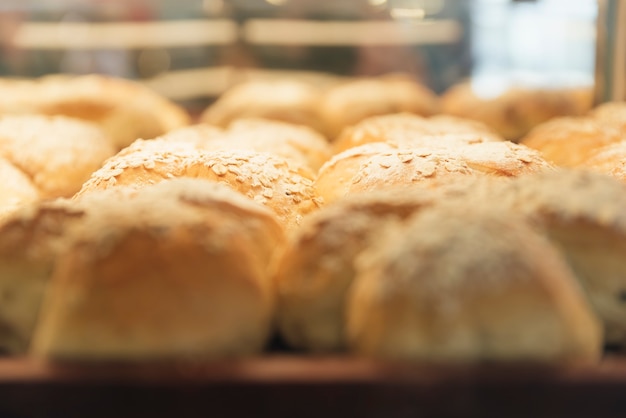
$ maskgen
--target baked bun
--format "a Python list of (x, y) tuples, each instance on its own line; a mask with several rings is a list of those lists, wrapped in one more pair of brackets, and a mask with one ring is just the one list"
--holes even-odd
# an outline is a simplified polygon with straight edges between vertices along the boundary
[(0, 179), (3, 179), (0, 183), (0, 220), (20, 207), (36, 201), (40, 198), (39, 191), (26, 174), (17, 168), (7, 160), (0, 157)]
[(37, 318), (42, 298), (50, 277), (56, 255), (68, 245), (71, 227), (82, 220), (84, 213), (80, 207), (71, 201), (59, 200), (57, 201), (42, 201), (22, 206), (3, 220), (0, 227), (0, 351), (13, 354), (23, 353), (27, 350)]
[(336, 139), (344, 128), (355, 124), (364, 119), (372, 116), (406, 112), (424, 116), (432, 115), (438, 112), (438, 98), (431, 90), (408, 77), (394, 76), (373, 78), (363, 78), (342, 83), (328, 89), (324, 95), (320, 105), (320, 112), (325, 122), (329, 138)]
[(554, 247), (521, 219), (504, 212), (480, 210), (475, 206), (444, 205), (425, 210), (405, 224), (389, 231), (357, 259), (357, 275), (350, 291), (347, 314), (347, 333), (351, 349), (362, 355), (439, 362), (523, 361), (546, 362), (598, 361), (602, 351), (601, 327), (565, 261)]
[(313, 175), (309, 170), (291, 165), (285, 160), (268, 154), (242, 150), (209, 152), (197, 149), (193, 142), (171, 141), (140, 140), (108, 161), (86, 181), (77, 196), (81, 196), (95, 190), (100, 190), (121, 186), (140, 188), (172, 178), (185, 177), (199, 178), (227, 184), (235, 190), (273, 210), (288, 229), (296, 227), (305, 215), (319, 207), (322, 203), (313, 186)]
[(626, 185), (605, 175), (577, 170), (562, 170), (549, 173), (542, 173), (517, 179), (501, 190), (494, 189), (491, 201), (507, 210), (520, 212), (541, 226), (566, 256), (569, 264), (589, 296), (591, 303), (604, 323), (607, 342), (613, 344), (626, 345), (626, 304), (623, 299), (626, 286), (626, 264), (622, 261), (626, 250)]
[(606, 174), (623, 182), (626, 182), (626, 140), (595, 149), (589, 153), (588, 157), (579, 164), (579, 168), (587, 169), (593, 171)]
[(12, 115), (0, 117), (0, 156), (7, 159), (28, 176), (44, 198), (71, 196), (79, 190), (83, 182), (88, 179), (92, 172), (99, 168), (105, 159), (113, 155), (114, 149), (106, 136), (94, 125), (73, 119), (59, 116), (54, 117), (38, 115)]
[(571, 116), (582, 115), (591, 108), (592, 100), (592, 90), (587, 88), (580, 88), (547, 90), (515, 87), (510, 88), (499, 95), (494, 97), (482, 97), (476, 92), (471, 82), (467, 82), (453, 86), (441, 96), (441, 109), (443, 113), (476, 120), (484, 123), (506, 139), (515, 141), (520, 139), (534, 127), (541, 123), (560, 116)]
[(320, 132), (324, 132), (324, 128), (318, 114), (319, 92), (315, 87), (304, 82), (293, 80), (267, 81), (248, 81), (237, 85), (228, 90), (203, 112), (200, 121), (222, 127), (227, 127), (232, 121), (242, 118), (263, 118), (287, 122), (295, 124), (308, 126)]
[(353, 147), (375, 142), (384, 142), (399, 146), (410, 144), (414, 146), (424, 146), (434, 144), (468, 144), (492, 141), (501, 141), (502, 139), (485, 125), (479, 122), (445, 115), (441, 115), (425, 118), (418, 115), (407, 113), (398, 113), (366, 118), (354, 125), (345, 128), (333, 144), (334, 153), (338, 153)]
[(522, 139), (521, 143), (529, 147), (540, 151), (546, 159), (560, 166), (567, 167), (575, 167), (581, 164), (595, 149), (620, 141), (624, 138), (617, 129), (606, 126), (591, 118), (573, 117), (564, 117), (550, 120), (536, 127)]
[(10, 95), (16, 94), (18, 99), (8, 104), (0, 101), (0, 113), (39, 113), (49, 115), (61, 115), (85, 120), (98, 125), (113, 141), (116, 148), (121, 149), (138, 138), (153, 138), (175, 128), (189, 124), (189, 116), (184, 109), (151, 90), (138, 83), (128, 80), (93, 74), (81, 76), (57, 75), (47, 76), (35, 80), (0, 83), (0, 93), (5, 92)]
[(46, 358), (80, 360), (145, 360), (190, 357), (214, 357), (255, 353), (263, 348), (269, 336), (273, 305), (272, 289), (267, 270), (269, 251), (282, 246), (282, 230), (270, 211), (222, 185), (196, 179), (177, 179), (125, 194), (114, 190), (84, 197), (81, 204), (92, 208), (88, 221), (82, 223), (74, 241), (58, 259), (42, 308), (32, 345), (32, 353)]
[(349, 149), (336, 155), (323, 165), (319, 171), (315, 184), (316, 190), (327, 204), (349, 195), (383, 189), (395, 186), (402, 186), (421, 185), (425, 187), (435, 187), (439, 184), (451, 181), (459, 177), (477, 174), (468, 164), (457, 158), (448, 156), (444, 154), (422, 149), (418, 150), (397, 148), (385, 143), (372, 143)]
[(619, 130), (622, 134), (626, 134), (626, 102), (610, 102), (599, 105), (590, 112), (590, 116), (599, 122), (601, 125), (613, 128)]
[(391, 222), (404, 219), (416, 211), (431, 204), (437, 196), (435, 192), (428, 190), (418, 191), (400, 188), (369, 193), (343, 199), (321, 209), (306, 219), (303, 224), (290, 239), (286, 248), (279, 260), (274, 278), (277, 295), (277, 320), (279, 331), (286, 342), (291, 347), (313, 351), (330, 351), (345, 349), (345, 331), (344, 326), (345, 300), (355, 274), (353, 260), (372, 242), (378, 239), (382, 230)]

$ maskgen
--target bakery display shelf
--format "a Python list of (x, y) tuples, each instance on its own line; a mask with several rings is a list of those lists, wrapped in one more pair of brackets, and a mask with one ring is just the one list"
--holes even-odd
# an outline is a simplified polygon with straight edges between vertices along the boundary
[(135, 417), (378, 417), (525, 417), (626, 417), (626, 357), (611, 355), (595, 366), (544, 367), (524, 365), (429, 366), (344, 357), (316, 357), (288, 354), (279, 354), (259, 358), (200, 363), (194, 362), (159, 364), (52, 364), (29, 358), (7, 358), (0, 360), (0, 416), (9, 418), (28, 417)]

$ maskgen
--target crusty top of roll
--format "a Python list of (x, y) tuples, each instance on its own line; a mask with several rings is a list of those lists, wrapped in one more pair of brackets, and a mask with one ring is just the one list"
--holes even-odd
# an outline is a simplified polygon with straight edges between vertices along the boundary
[(290, 346), (316, 351), (327, 351), (345, 348), (344, 316), (347, 293), (355, 274), (353, 262), (356, 256), (368, 246), (372, 240), (377, 240), (388, 223), (406, 218), (417, 211), (432, 204), (439, 196), (435, 191), (408, 189), (400, 187), (347, 197), (323, 208), (307, 217), (301, 226), (290, 239), (277, 265), (274, 277), (277, 292), (278, 324), (281, 335)]
[(370, 355), (431, 360), (462, 361), (503, 360), (564, 361), (596, 361), (601, 353), (601, 330), (598, 322), (561, 255), (548, 241), (533, 230), (521, 219), (508, 213), (470, 206), (446, 205), (425, 210), (406, 224), (391, 230), (357, 260), (357, 274), (349, 303), (348, 326), (350, 344), (356, 351)]
[(408, 112), (426, 116), (434, 114), (438, 111), (438, 97), (426, 87), (407, 77), (390, 77), (368, 78), (358, 79), (339, 84), (329, 89), (323, 97), (320, 107), (321, 114), (325, 121), (330, 137), (335, 139), (345, 127), (353, 125), (367, 117), (402, 112)]
[(583, 160), (580, 164), (580, 168), (588, 169), (609, 175), (626, 183), (626, 140), (624, 140), (593, 150), (589, 155), (587, 159)]
[(58, 116), (51, 117), (38, 115), (8, 115), (0, 118), (0, 154), (29, 176), (43, 197), (63, 197), (70, 196), (80, 189), (80, 185), (101, 165), (103, 161), (115, 152), (107, 137), (94, 125), (74, 119)]
[(564, 117), (550, 120), (536, 127), (520, 141), (526, 146), (539, 150), (545, 158), (560, 166), (571, 167), (577, 166), (588, 157), (592, 151), (606, 145), (620, 141), (624, 138), (617, 129), (604, 125), (591, 118), (573, 117)]
[(267, 81), (249, 81), (236, 85), (228, 90), (213, 104), (206, 109), (201, 116), (201, 121), (223, 127), (227, 126), (233, 121), (240, 118), (260, 117), (309, 126), (321, 132), (325, 131), (319, 119), (317, 108), (319, 99), (319, 94), (316, 88), (304, 82), (293, 80)]
[(375, 190), (383, 189), (392, 186), (423, 184), (432, 187), (440, 182), (452, 181), (457, 177), (470, 175), (478, 173), (469, 167), (467, 163), (458, 158), (440, 153), (434, 153), (429, 150), (397, 149), (385, 143), (372, 143), (349, 149), (336, 155), (323, 165), (318, 174), (315, 185), (319, 194), (329, 203), (347, 195)]
[(241, 150), (208, 152), (194, 149), (191, 143), (188, 149), (181, 148), (182, 142), (172, 141), (162, 141), (159, 149), (152, 148), (155, 144), (145, 141), (150, 148), (146, 151), (141, 150), (141, 144), (137, 143), (135, 150), (108, 160), (84, 185), (78, 195), (82, 195), (90, 191), (118, 186), (138, 188), (168, 179), (180, 177), (200, 178), (225, 183), (234, 189), (250, 198), (271, 208), (289, 229), (299, 224), (303, 216), (323, 204), (313, 186), (313, 175), (306, 169), (291, 165), (286, 161), (268, 154)]
[(39, 199), (40, 195), (39, 191), (27, 175), (16, 167), (10, 162), (4, 158), (0, 157), (0, 179), (3, 179), (0, 183), (0, 219), (23, 205), (33, 202)]
[(266, 269), (273, 250), (282, 246), (284, 237), (282, 228), (268, 209), (249, 200), (224, 185), (197, 179), (174, 179), (135, 191), (114, 189), (84, 196), (79, 203), (90, 210), (88, 220), (82, 222), (73, 242), (57, 262), (33, 342), (33, 352), (48, 357), (74, 359), (142, 359), (241, 354), (259, 351), (268, 338), (273, 307), (273, 296)]
[(442, 112), (477, 120), (486, 124), (508, 140), (517, 140), (530, 131), (533, 127), (554, 117), (573, 115), (581, 115), (590, 109), (592, 101), (592, 89), (586, 88), (559, 89), (555, 90), (512, 87), (495, 97), (482, 97), (475, 91), (471, 81), (455, 85), (445, 92), (441, 98)]
[(626, 134), (626, 102), (609, 102), (599, 105), (590, 112), (589, 116), (600, 122), (602, 125), (611, 127), (617, 129)]
[(189, 123), (189, 117), (183, 109), (151, 90), (133, 81), (93, 74), (81, 76), (53, 75), (31, 80), (9, 81), (0, 84), (0, 97), (3, 90), (9, 96), (16, 96), (13, 101), (0, 101), (0, 111), (6, 113), (39, 113), (51, 115), (62, 115), (85, 120), (95, 123), (111, 137), (116, 148), (122, 148), (138, 138), (152, 138)]
[(369, 117), (352, 126), (346, 127), (333, 144), (333, 149), (337, 153), (356, 146), (374, 142), (387, 142), (400, 146), (408, 142), (417, 143), (424, 140), (424, 145), (428, 143), (437, 144), (440, 136), (444, 136), (440, 142), (476, 143), (490, 141), (501, 141), (502, 139), (484, 124), (476, 121), (445, 115), (441, 115), (425, 118), (415, 114), (407, 113), (397, 113), (385, 115)]

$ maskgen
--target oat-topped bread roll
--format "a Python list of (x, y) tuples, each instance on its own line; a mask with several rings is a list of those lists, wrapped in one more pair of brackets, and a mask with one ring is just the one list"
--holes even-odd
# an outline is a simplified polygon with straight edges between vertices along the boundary
[(569, 167), (575, 167), (581, 164), (596, 149), (626, 139), (617, 129), (607, 126), (592, 118), (575, 117), (564, 117), (550, 120), (536, 127), (522, 139), (521, 143), (531, 148), (536, 149), (548, 160), (560, 166)]
[(506, 139), (517, 141), (538, 124), (560, 116), (573, 116), (582, 115), (590, 109), (592, 104), (592, 90), (588, 88), (556, 89), (553, 90), (513, 87), (494, 97), (484, 97), (478, 94), (470, 81), (453, 86), (441, 96), (441, 109), (443, 113), (476, 120), (484, 123)]
[(372, 242), (376, 241), (388, 223), (403, 219), (434, 202), (438, 196), (434, 191), (398, 188), (345, 198), (323, 208), (306, 219), (303, 224), (290, 239), (284, 252), (277, 263), (274, 278), (277, 295), (277, 320), (279, 331), (286, 342), (292, 347), (314, 351), (327, 351), (345, 349), (345, 300), (355, 274), (353, 260)]
[(11, 353), (22, 353), (27, 349), (38, 314), (41, 301), (51, 273), (56, 255), (68, 245), (71, 228), (81, 221), (85, 214), (77, 203), (66, 200), (42, 201), (23, 206), (2, 220), (0, 229), (0, 351)]
[(609, 102), (600, 105), (593, 109), (588, 115), (598, 121), (601, 125), (614, 128), (618, 130), (623, 134), (626, 134), (626, 102)]
[(308, 167), (312, 172), (316, 172), (322, 164), (330, 158), (331, 154), (330, 146), (324, 136), (309, 127), (267, 119), (255, 118), (237, 119), (226, 129), (221, 129), (205, 124), (194, 125), (174, 130), (157, 139), (172, 141), (192, 142), (199, 148), (210, 151), (223, 150), (244, 150), (269, 153), (291, 161), (298, 165)]
[(425, 210), (403, 225), (389, 231), (357, 259), (357, 274), (349, 296), (347, 319), (348, 338), (351, 349), (363, 355), (433, 362), (533, 361), (540, 362), (592, 362), (599, 359), (602, 349), (602, 334), (600, 325), (566, 263), (554, 247), (520, 218), (504, 212), (480, 210), (475, 206), (443, 205)]
[(421, 184), (425, 187), (434, 187), (438, 184), (447, 182), (459, 177), (477, 174), (475, 170), (471, 169), (466, 163), (455, 157), (450, 157), (440, 153), (433, 153), (429, 151), (397, 148), (385, 143), (372, 143), (349, 149), (336, 155), (323, 165), (319, 171), (315, 183), (316, 189), (326, 204), (350, 195), (384, 189), (393, 186), (405, 186)]
[(0, 100), (0, 113), (39, 113), (49, 115), (61, 115), (85, 120), (97, 124), (113, 141), (117, 149), (122, 148), (138, 138), (152, 138), (189, 123), (189, 117), (183, 109), (151, 90), (133, 81), (99, 75), (72, 76), (64, 75), (52, 75), (33, 80), (7, 81), (0, 83), (0, 96), (14, 97), (14, 100)]
[(242, 118), (264, 118), (308, 126), (320, 132), (324, 132), (324, 128), (318, 113), (318, 107), (320, 96), (318, 89), (311, 85), (301, 81), (294, 80), (266, 81), (249, 81), (236, 85), (227, 91), (214, 103), (205, 110), (201, 116), (201, 121), (223, 127), (227, 127), (232, 121)]
[(227, 184), (235, 190), (273, 210), (288, 229), (295, 228), (306, 214), (318, 208), (322, 203), (313, 185), (313, 174), (307, 169), (293, 165), (281, 158), (265, 153), (241, 150), (211, 152), (198, 149), (194, 142), (145, 140), (136, 142), (130, 147), (108, 161), (85, 182), (77, 197), (98, 190), (121, 186), (140, 188), (172, 178), (185, 177), (199, 178)]
[(267, 270), (271, 250), (283, 244), (282, 230), (271, 211), (222, 185), (194, 179), (179, 179), (161, 183), (115, 199), (117, 191), (108, 191), (84, 197), (81, 203), (94, 209), (78, 231), (75, 240), (58, 259), (41, 311), (40, 319), (33, 337), (32, 351), (35, 355), (55, 359), (82, 360), (116, 360), (129, 361), (177, 358), (199, 358), (251, 354), (261, 350), (269, 337), (273, 306), (273, 296)]
[(409, 77), (391, 75), (387, 76), (356, 79), (339, 84), (328, 89), (323, 96), (320, 106), (320, 111), (327, 128), (328, 136), (335, 140), (344, 128), (355, 124), (366, 118), (373, 116), (405, 112), (426, 116), (435, 114), (439, 111), (438, 99), (434, 92)]
[(352, 126), (346, 127), (333, 144), (333, 150), (337, 153), (353, 147), (375, 142), (385, 142), (400, 146), (408, 143), (425, 145), (436, 144), (467, 144), (503, 140), (484, 124), (476, 121), (444, 115), (434, 116), (427, 118), (415, 114), (405, 113), (398, 113), (385, 115), (369, 117)]
[(547, 173), (543, 173), (516, 179), (500, 190), (495, 190), (488, 199), (510, 211), (520, 212), (539, 224), (562, 251), (587, 293), (593, 306), (604, 323), (607, 342), (626, 345), (626, 304), (623, 299), (626, 286), (626, 264), (623, 259), (626, 252), (626, 185), (605, 175), (577, 170), (564, 170)]
[(586, 169), (597, 172), (606, 174), (623, 182), (626, 182), (626, 137), (625, 140), (598, 148), (589, 153), (588, 157), (579, 164), (579, 168)]
[(20, 207), (36, 201), (40, 199), (40, 193), (27, 174), (17, 168), (9, 161), (4, 158), (0, 157), (0, 179), (3, 179), (0, 183), (0, 220)]
[(0, 118), (0, 156), (6, 158), (29, 177), (44, 198), (71, 196), (79, 190), (83, 182), (88, 179), (92, 172), (99, 168), (105, 159), (113, 155), (114, 150), (108, 138), (94, 125), (73, 119), (59, 116), (53, 117), (37, 115), (8, 115)]

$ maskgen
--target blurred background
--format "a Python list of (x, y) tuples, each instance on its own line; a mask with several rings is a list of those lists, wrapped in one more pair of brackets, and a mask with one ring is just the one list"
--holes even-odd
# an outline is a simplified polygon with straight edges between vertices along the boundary
[(368, 76), (396, 72), (408, 73), (439, 93), (470, 76), (478, 95), (495, 96), (512, 84), (546, 88), (591, 85), (593, 81), (598, 5), (595, 0), (547, 0), (525, 1), (498, 0), (74, 0), (3, 0), (0, 5), (0, 76), (31, 77), (60, 72), (76, 74), (101, 73), (138, 80), (178, 102), (204, 104), (244, 77), (280, 77), (294, 75), (322, 83), (329, 77)]

